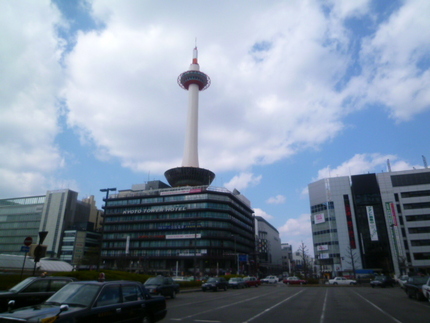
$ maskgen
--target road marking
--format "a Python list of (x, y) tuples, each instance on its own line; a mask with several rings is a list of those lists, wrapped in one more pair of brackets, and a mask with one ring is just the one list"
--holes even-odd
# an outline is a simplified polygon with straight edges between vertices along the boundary
[(247, 323), (252, 321), (257, 318), (273, 309), (278, 306), (289, 300), (294, 297), (298, 295), (304, 291), (304, 289), (302, 289), (302, 290), (291, 296), (276, 304), (271, 307), (270, 307), (266, 309), (262, 312), (247, 320), (242, 323)]
[(325, 295), (322, 311), (322, 313), (320, 319), (320, 323), (323, 323), (324, 321), (325, 314), (327, 301), (328, 290), (327, 288)]
[(354, 291), (353, 292), (365, 301), (374, 307), (382, 313), (384, 314), (388, 317), (392, 319), (393, 321), (398, 323), (402, 323), (402, 322), (398, 320), (388, 313), (379, 307), (375, 304), (371, 302), (362, 296), (358, 293)]

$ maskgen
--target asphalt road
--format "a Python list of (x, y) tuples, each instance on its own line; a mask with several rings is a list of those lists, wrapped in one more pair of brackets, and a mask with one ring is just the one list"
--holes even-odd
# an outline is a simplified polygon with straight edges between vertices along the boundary
[(422, 323), (430, 323), (430, 303), (409, 299), (404, 291), (398, 287), (390, 288), (377, 288), (354, 286), (313, 287), (301, 286), (290, 286), (280, 283), (272, 285), (265, 285), (255, 288), (210, 292), (179, 293), (176, 298), (167, 300), (168, 313), (163, 322), (187, 322), (216, 323), (220, 322), (231, 323), (275, 323), (279, 322), (286, 323), (330, 323), (334, 322), (363, 323)]

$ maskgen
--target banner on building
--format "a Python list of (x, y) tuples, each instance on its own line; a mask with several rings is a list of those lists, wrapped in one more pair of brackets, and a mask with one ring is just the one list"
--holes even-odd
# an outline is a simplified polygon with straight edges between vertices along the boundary
[(325, 221), (324, 213), (319, 213), (321, 214), (315, 214), (314, 216), (314, 220), (315, 224), (317, 224), (324, 223)]
[(373, 206), (366, 206), (367, 215), (369, 227), (371, 241), (379, 241), (376, 223)]
[(319, 255), (319, 259), (329, 259), (329, 254), (327, 253), (323, 253)]
[(318, 247), (317, 245), (317, 250), (320, 251), (324, 251), (329, 250), (329, 249), (328, 245), (319, 245)]

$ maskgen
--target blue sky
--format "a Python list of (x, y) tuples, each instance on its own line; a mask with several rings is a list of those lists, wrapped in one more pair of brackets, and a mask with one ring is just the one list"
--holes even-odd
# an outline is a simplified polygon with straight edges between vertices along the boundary
[(423, 167), (423, 155), (430, 158), (428, 142), (430, 114), (430, 4), (427, 0), (377, 1), (294, 0), (290, 1), (134, 1), (130, 0), (58, 1), (0, 1), (0, 62), (0, 198), (44, 194), (48, 190), (68, 188), (78, 191), (81, 198), (95, 194), (98, 207), (102, 206), (101, 188), (114, 187), (120, 190), (151, 180), (164, 180), (164, 171), (181, 165), (186, 123), (187, 95), (176, 83), (177, 76), (188, 69), (196, 39), (199, 50), (200, 69), (211, 77), (212, 85), (200, 95), (199, 134), (199, 165), (216, 173), (213, 185), (241, 191), (251, 202), (256, 214), (264, 217), (279, 230), (282, 242), (292, 243), (295, 250), (303, 240), (312, 253), (307, 185), (320, 178), (387, 171), (387, 159), (393, 171)]

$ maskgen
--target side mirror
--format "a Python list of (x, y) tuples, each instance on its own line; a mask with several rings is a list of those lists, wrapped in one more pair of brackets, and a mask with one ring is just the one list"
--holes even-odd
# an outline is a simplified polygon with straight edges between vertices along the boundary
[(68, 311), (69, 309), (69, 305), (65, 304), (64, 304), (60, 306), (60, 310), (59, 314), (65, 311)]
[(10, 300), (8, 303), (8, 311), (12, 311), (13, 307), (14, 309), (15, 304), (15, 300)]

